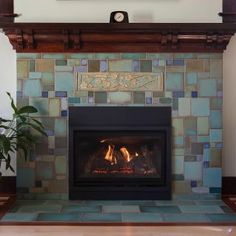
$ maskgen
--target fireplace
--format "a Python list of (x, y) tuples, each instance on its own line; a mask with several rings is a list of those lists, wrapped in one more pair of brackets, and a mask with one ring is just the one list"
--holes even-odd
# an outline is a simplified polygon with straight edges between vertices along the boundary
[(171, 199), (171, 107), (104, 107), (69, 107), (69, 193), (70, 199)]

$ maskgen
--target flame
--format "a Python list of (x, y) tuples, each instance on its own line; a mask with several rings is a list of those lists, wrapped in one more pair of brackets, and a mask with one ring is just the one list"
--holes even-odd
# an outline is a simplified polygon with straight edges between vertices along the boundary
[(105, 156), (105, 160), (106, 160), (112, 163), (110, 164), (112, 165), (117, 164), (117, 161), (115, 157), (113, 157), (113, 154), (115, 146), (113, 145), (109, 145), (108, 148), (108, 150)]
[(137, 157), (140, 155), (136, 152), (135, 155)]
[(123, 156), (127, 162), (130, 162), (132, 159), (128, 151), (125, 147), (121, 147), (123, 148), (120, 148), (120, 150), (123, 155)]

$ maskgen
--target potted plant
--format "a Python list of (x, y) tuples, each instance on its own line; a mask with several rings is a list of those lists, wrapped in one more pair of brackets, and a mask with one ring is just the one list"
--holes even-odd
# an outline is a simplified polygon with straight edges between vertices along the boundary
[(44, 128), (41, 122), (34, 118), (29, 115), (39, 111), (33, 106), (24, 106), (18, 109), (15, 104), (13, 99), (9, 93), (6, 93), (9, 97), (13, 111), (12, 119), (4, 119), (0, 117), (0, 166), (1, 168), (1, 163), (5, 162), (5, 169), (9, 169), (13, 172), (15, 172), (14, 168), (12, 167), (11, 162), (12, 154), (16, 152), (23, 155), (27, 159), (28, 154), (29, 150), (33, 147), (37, 139), (35, 135), (30, 131), (36, 131), (43, 135), (48, 135), (44, 132)]

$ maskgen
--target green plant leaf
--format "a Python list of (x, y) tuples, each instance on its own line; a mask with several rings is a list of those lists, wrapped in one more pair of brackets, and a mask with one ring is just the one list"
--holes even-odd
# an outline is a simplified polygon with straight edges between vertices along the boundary
[(33, 113), (37, 113), (38, 111), (35, 107), (31, 106), (25, 106), (23, 107), (18, 110), (18, 114)]
[(18, 112), (18, 111), (15, 105), (13, 98), (12, 98), (10, 93), (8, 91), (7, 94), (9, 97), (11, 101), (11, 106), (13, 109), (16, 115)]

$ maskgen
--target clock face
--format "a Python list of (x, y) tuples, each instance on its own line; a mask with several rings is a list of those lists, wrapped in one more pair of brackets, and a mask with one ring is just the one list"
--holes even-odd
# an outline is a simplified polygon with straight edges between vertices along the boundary
[(115, 22), (122, 22), (124, 19), (124, 14), (120, 12), (118, 12), (114, 15), (114, 19), (117, 21)]

